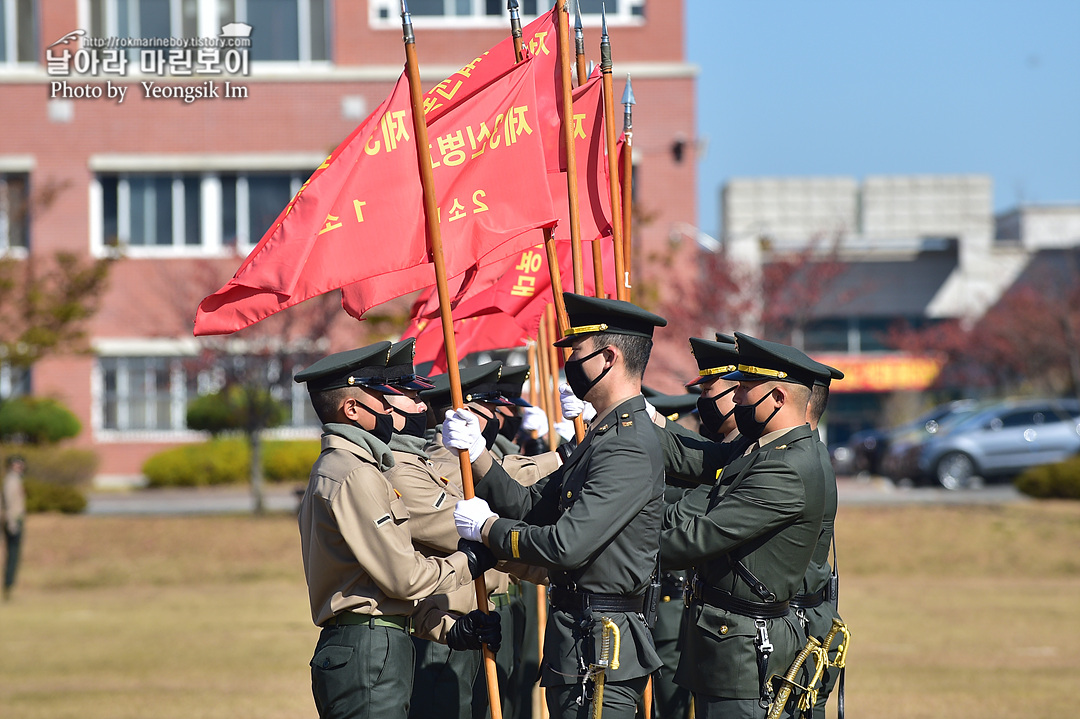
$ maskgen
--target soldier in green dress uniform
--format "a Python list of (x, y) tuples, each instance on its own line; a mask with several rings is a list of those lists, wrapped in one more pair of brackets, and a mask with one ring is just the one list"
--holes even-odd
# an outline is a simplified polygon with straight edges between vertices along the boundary
[(800, 587), (819, 535), (825, 505), (825, 479), (813, 434), (805, 423), (806, 409), (816, 374), (813, 361), (797, 349), (736, 333), (738, 352), (737, 370), (722, 377), (737, 381), (735, 416), (741, 436), (752, 443), (744, 455), (732, 458), (731, 446), (698, 441), (670, 432), (660, 433), (668, 473), (688, 480), (714, 483), (704, 512), (679, 513), (677, 504), (666, 511), (662, 543), (663, 564), (672, 567), (693, 567), (695, 571), (688, 592), (688, 613), (684, 621), (681, 658), (675, 681), (693, 692), (697, 718), (763, 717), (771, 697), (767, 677), (785, 672), (806, 639), (804, 631), (788, 604)]
[[(837, 507), (837, 492), (836, 479), (827, 447), (820, 439), (818, 424), (826, 409), (831, 381), (843, 379), (844, 374), (836, 368), (819, 363), (807, 412), (807, 421), (814, 434), (825, 480), (825, 507), (820, 534), (799, 593), (791, 599), (791, 607), (801, 614), (807, 626), (808, 634), (822, 641), (832, 627), (833, 619), (839, 619), (834, 568), (829, 565), (829, 553), (834, 544), (834, 526)], [(824, 718), (826, 703), (838, 680), (840, 669), (825, 667), (812, 716)], [(830, 650), (830, 658), (835, 659), (838, 643), (834, 642)], [(814, 659), (808, 662), (808, 672), (814, 669)]]
[(593, 667), (602, 657), (605, 618), (619, 629), (620, 643), (618, 666), (605, 669), (602, 709), (608, 719), (634, 716), (649, 674), (661, 665), (644, 619), (646, 591), (657, 565), (657, 550), (664, 491), (662, 458), (656, 430), (639, 388), (651, 348), (653, 330), (667, 321), (627, 302), (564, 294), (571, 327), (557, 344), (574, 349), (566, 364), (567, 379), (575, 394), (598, 409), (585, 437), (561, 467), (529, 488), (514, 482), (483, 448), (478, 419), (466, 410), (447, 414), (442, 441), (451, 447), (469, 450), (478, 481), (477, 498), (459, 503), (454, 516), (463, 537), (482, 538), (498, 557), (517, 559), (549, 569), (551, 607), (546, 630), (541, 685), (547, 688), (547, 704), (552, 717), (588, 717), (592, 711)]
[[(382, 472), (394, 466), (393, 454), (387, 444), (393, 433), (393, 419), (385, 396), (399, 394), (382, 377), (391, 343), (385, 342), (323, 358), (294, 376), (297, 382), (306, 382), (313, 406), (323, 424), (322, 450), (313, 467), (298, 517), (304, 566), (313, 621), (322, 628), (311, 663), (312, 691), (320, 718), (407, 717), (412, 686), (414, 653), (409, 633), (414, 616), (439, 616), (438, 608), (419, 601), (471, 585), (473, 579), (495, 563), (480, 546), (438, 557), (427, 557), (413, 549), (409, 511)], [(499, 623), (475, 616), (466, 621), (452, 622), (444, 638), (479, 648), (481, 639), (497, 646)]]

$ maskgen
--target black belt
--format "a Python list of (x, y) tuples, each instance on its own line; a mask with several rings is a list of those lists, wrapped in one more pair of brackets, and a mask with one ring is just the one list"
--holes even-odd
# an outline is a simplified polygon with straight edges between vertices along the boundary
[(590, 611), (609, 612), (642, 613), (644, 606), (644, 595), (632, 596), (573, 591), (566, 587), (552, 586), (549, 596), (552, 606), (560, 610), (573, 613), (585, 613)]
[(697, 601), (714, 606), (729, 612), (756, 619), (774, 619), (788, 616), (790, 604), (788, 601), (774, 602), (757, 602), (746, 600), (736, 597), (725, 591), (706, 585), (699, 581), (692, 585), (691, 601)]
[(809, 594), (800, 594), (791, 598), (790, 603), (791, 607), (799, 609), (806, 609), (815, 608), (821, 605), (825, 602), (828, 589), (828, 584), (817, 592)]

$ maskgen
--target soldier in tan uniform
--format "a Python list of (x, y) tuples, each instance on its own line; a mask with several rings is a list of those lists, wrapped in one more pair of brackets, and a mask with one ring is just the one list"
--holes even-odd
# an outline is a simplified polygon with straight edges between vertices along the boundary
[(409, 510), (382, 472), (394, 466), (394, 457), (386, 443), (391, 437), (394, 419), (385, 396), (399, 393), (383, 381), (390, 342), (328, 356), (296, 375), (295, 381), (307, 383), (313, 405), (323, 425), (322, 452), (313, 467), (299, 513), (299, 529), (313, 622), (323, 628), (311, 662), (313, 695), (320, 717), (407, 717), (412, 688), (414, 652), (409, 633), (412, 616), (419, 615), (418, 623), (443, 633), (445, 642), (478, 649), (482, 640), (496, 646), (500, 638), (498, 620), (478, 612), (456, 621), (422, 599), (469, 586), (474, 578), (495, 564), (492, 557), (472, 546), (444, 557), (427, 557), (413, 549)]

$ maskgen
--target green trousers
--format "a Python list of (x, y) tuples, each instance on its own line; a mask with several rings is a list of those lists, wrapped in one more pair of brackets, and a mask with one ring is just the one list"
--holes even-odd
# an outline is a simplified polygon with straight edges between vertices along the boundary
[(409, 713), (409, 700), (413, 687), (414, 648), (410, 636), (402, 628), (356, 624), (323, 627), (311, 663), (312, 691), (320, 719), (359, 719), (364, 716), (392, 719), (406, 719)]
[(653, 716), (659, 719), (684, 719), (688, 716), (691, 698), (690, 691), (675, 684), (674, 679), (680, 655), (678, 642), (684, 606), (681, 596), (663, 596), (658, 606), (657, 619), (652, 631), (657, 652), (663, 662), (663, 666), (653, 673)]
[(412, 702), (408, 715), (414, 719), (428, 719), (434, 717), (450, 719), (473, 719), (473, 689), (482, 660), (480, 650), (455, 651), (443, 644), (413, 637), (417, 657), (415, 665)]
[[(635, 719), (648, 678), (648, 675), (624, 681), (605, 683), (603, 692), (602, 715), (604, 719)], [(567, 684), (546, 687), (547, 706), (551, 719), (591, 719), (593, 712), (591, 698), (581, 702), (581, 684)]]

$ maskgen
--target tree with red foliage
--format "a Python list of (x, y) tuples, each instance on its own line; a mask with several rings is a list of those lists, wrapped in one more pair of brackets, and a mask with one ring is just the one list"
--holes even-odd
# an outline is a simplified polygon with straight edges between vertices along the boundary
[(897, 327), (890, 334), (889, 343), (901, 350), (921, 354), (936, 354), (944, 360), (943, 369), (935, 382), (938, 388), (990, 391), (1002, 394), (1072, 394), (1080, 397), (1080, 248), (1046, 251), (1043, 258), (1036, 258), (1013, 286), (978, 320), (951, 319), (920, 329)]

